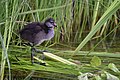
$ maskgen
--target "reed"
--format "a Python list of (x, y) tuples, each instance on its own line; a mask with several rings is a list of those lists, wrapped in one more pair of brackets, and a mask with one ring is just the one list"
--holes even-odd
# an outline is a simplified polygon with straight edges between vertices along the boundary
[[(14, 46), (12, 47), (19, 46), (23, 49), (23, 46), (21, 46), (22, 41), (19, 37), (18, 31), (23, 28), (23, 25), (27, 23), (37, 21), (41, 22), (47, 18), (52, 16), (55, 20), (58, 26), (59, 27), (55, 29), (55, 37), (51, 41), (47, 42), (44, 44), (41, 45), (49, 48), (56, 47), (54, 46), (59, 45), (70, 46), (68, 47), (76, 50), (71, 53), (75, 53), (72, 55), (76, 55), (89, 41), (92, 42), (92, 40), (96, 40), (96, 44), (93, 44), (92, 48), (96, 48), (97, 45), (101, 43), (104, 39), (108, 37), (112, 37), (114, 41), (114, 39), (117, 34), (118, 29), (120, 28), (114, 28), (114, 26), (118, 26), (119, 24), (119, 16), (120, 2), (119, 0), (113, 0), (115, 1), (109, 0), (108, 1), (102, 0), (5, 0), (7, 1), (1, 0), (0, 3), (0, 37), (2, 49), (0, 50), (2, 51), (1, 58), (1, 66), (0, 79), (3, 80), (4, 75), (4, 71), (6, 63), (6, 60), (9, 68), (9, 80), (11, 79), (10, 65), (9, 58), (10, 52), (9, 50), (11, 49), (10, 46)], [(21, 53), (25, 53), (23, 52), (21, 51)], [(31, 74), (27, 76), (31, 76)], [(93, 49), (90, 50), (94, 51)], [(108, 34), (112, 33), (111, 34), (111, 35)]]
[(120, 2), (119, 2), (116, 0), (111, 4), (111, 5), (106, 11), (96, 24), (94, 27), (86, 37), (76, 49), (75, 52), (76, 53), (89, 41), (92, 37), (102, 26), (110, 17), (111, 19), (111, 16), (120, 8), (119, 4), (120, 6)]
[[(9, 10), (9, 14), (8, 18), (12, 19), (7, 22), (10, 22), (10, 27), (8, 28), (12, 28), (9, 32), (9, 34), (12, 30), (12, 33), (8, 35), (12, 35), (13, 33), (13, 40), (14, 40), (17, 35), (18, 38), (18, 35), (15, 34), (17, 30), (19, 30), (23, 25), (24, 24), (30, 21), (30, 22), (35, 21), (42, 21), (46, 19), (47, 17), (51, 17), (55, 18), (58, 25), (58, 28), (54, 31), (56, 31), (56, 35), (53, 42), (58, 43), (62, 41), (63, 42), (67, 42), (80, 43), (89, 31), (91, 30), (98, 20), (106, 10), (112, 2), (100, 1), (92, 1), (72, 0), (65, 1), (61, 0), (62, 1), (55, 0), (51, 1), (51, 0), (49, 2), (42, 0), (41, 1), (37, 0), (36, 1), (28, 0), (29, 1), (23, 0), (24, 1), (20, 0), (22, 1), (13, 1), (15, 2), (11, 3), (11, 6), (13, 5), (13, 7), (12, 7), (8, 7), (12, 9), (12, 11)], [(101, 39), (99, 38), (103, 36), (102, 35), (108, 34), (106, 33), (114, 28), (112, 27), (108, 27), (108, 28), (105, 26), (110, 26), (115, 25), (118, 23), (117, 16), (118, 15), (114, 14), (115, 16), (107, 21), (103, 28), (100, 28), (100, 29), (94, 37), (97, 39)], [(3, 21), (1, 17), (1, 24), (4, 24), (5, 19), (4, 18)], [(62, 35), (59, 32), (60, 30), (62, 33)], [(61, 36), (62, 36), (62, 40), (61, 41)], [(112, 24), (111, 22), (112, 19)], [(15, 24), (15, 29), (14, 27)], [(6, 32), (5, 35), (7, 34)], [(7, 27), (6, 29), (8, 29)], [(107, 6), (104, 6), (105, 5)]]
[[(6, 64), (6, 58), (7, 60), (10, 60), (8, 59), (7, 48), (6, 48), (6, 40), (7, 40), (7, 28), (8, 28), (8, 20), (6, 19), (6, 22), (5, 22), (4, 41), (0, 32), (1, 43), (2, 43), (2, 49), (4, 49), (2, 50), (2, 58), (1, 58), (1, 70), (0, 70), (0, 79), (3, 80), (3, 77), (4, 77), (4, 69), (5, 69), (5, 64)], [(5, 16), (6, 18), (8, 18), (8, 1), (6, 1), (6, 3), (5, 3), (6, 15)], [(10, 67), (9, 67), (9, 70), (10, 70)], [(8, 66), (10, 66), (10, 64)], [(9, 79), (11, 79), (10, 77)], [(9, 63), (9, 62), (8, 63)], [(11, 76), (10, 76), (11, 77)]]

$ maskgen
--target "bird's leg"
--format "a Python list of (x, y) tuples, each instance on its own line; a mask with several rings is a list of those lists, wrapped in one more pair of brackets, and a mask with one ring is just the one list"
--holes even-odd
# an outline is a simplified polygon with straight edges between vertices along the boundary
[(33, 53), (35, 52), (35, 48), (33, 47), (31, 47), (31, 62), (33, 65), (34, 62), (34, 58), (32, 57), (36, 54)]
[(42, 53), (42, 58), (40, 59), (44, 60), (45, 58), (44, 53), (42, 52), (47, 52), (45, 50), (41, 50), (37, 49), (33, 46), (31, 46), (31, 59), (32, 65), (34, 62), (34, 60), (33, 56), (35, 56), (35, 52), (38, 53)]
[(44, 53), (42, 52), (46, 52), (38, 49), (35, 49), (35, 52), (40, 53), (42, 53), (42, 60), (46, 59), (45, 58)]
[(35, 48), (34, 47), (35, 51), (35, 52), (39, 53), (43, 53), (43, 51)]
[(42, 61), (43, 59), (44, 61), (45, 57), (43, 53), (44, 51), (39, 50), (33, 47), (31, 49), (31, 60), (32, 64), (35, 63), (46, 66), (46, 64), (44, 63), (34, 62), (34, 57), (33, 59), (34, 53), (34, 52), (41, 53), (42, 53)]
[(35, 52), (40, 53), (42, 53), (42, 58), (40, 59), (44, 60), (45, 58), (43, 51), (44, 52), (48, 52), (45, 50), (41, 50), (34, 48)]

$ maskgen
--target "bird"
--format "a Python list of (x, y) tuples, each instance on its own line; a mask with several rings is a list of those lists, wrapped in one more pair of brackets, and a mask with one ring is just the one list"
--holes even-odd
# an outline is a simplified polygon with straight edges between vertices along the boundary
[(54, 36), (55, 33), (54, 32), (55, 27), (57, 27), (57, 25), (54, 19), (53, 18), (49, 18), (47, 19), (43, 22), (35, 22), (29, 23), (26, 25), (24, 25), (24, 28), (19, 31), (20, 37), (22, 39), (28, 42), (31, 48), (31, 61), (33, 65), (34, 61), (34, 57), (33, 59), (34, 53), (35, 52), (42, 52), (38, 50), (34, 47), (37, 46), (44, 42), (44, 41), (51, 40)]

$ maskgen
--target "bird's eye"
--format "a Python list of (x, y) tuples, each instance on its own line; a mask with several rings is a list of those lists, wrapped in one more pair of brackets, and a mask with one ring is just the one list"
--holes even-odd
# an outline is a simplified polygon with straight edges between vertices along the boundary
[(54, 21), (50, 21), (50, 23), (54, 23)]
[(53, 23), (55, 22), (51, 22), (49, 23)]

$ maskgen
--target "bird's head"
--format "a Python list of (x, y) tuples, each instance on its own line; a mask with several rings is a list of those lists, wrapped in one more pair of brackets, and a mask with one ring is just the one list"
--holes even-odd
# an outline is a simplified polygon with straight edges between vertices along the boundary
[(57, 27), (57, 24), (56, 24), (54, 19), (53, 18), (49, 18), (45, 20), (45, 24), (48, 28), (52, 28)]

